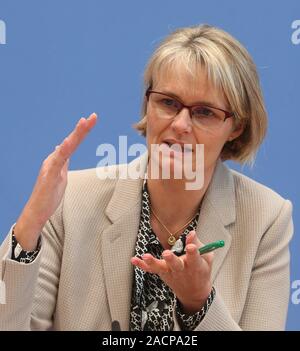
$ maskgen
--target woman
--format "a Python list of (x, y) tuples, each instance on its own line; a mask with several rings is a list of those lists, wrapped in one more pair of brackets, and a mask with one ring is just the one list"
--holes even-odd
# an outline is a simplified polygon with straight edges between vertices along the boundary
[[(214, 27), (204, 25), (195, 27), (179, 29), (167, 37), (154, 52), (145, 71), (145, 92), (142, 119), (135, 127), (146, 136), (148, 152), (129, 164), (67, 173), (69, 158), (86, 135), (95, 125), (97, 117), (94, 113), (87, 119), (81, 119), (72, 133), (44, 161), (33, 192), (21, 215), (1, 246), (2, 276), (6, 286), (6, 303), (0, 306), (0, 329), (110, 330), (113, 320), (119, 321), (122, 330), (243, 330), (284, 329), (289, 296), (289, 252), (288, 245), (292, 235), (291, 203), (268, 188), (226, 167), (222, 161), (230, 159), (243, 163), (251, 162), (266, 133), (267, 118), (255, 65), (247, 52), (238, 41), (225, 32)], [(175, 177), (176, 169), (184, 164), (187, 159), (193, 169), (203, 171), (203, 185), (193, 190), (186, 190), (187, 177)], [(199, 256), (198, 247), (217, 240), (225, 240), (225, 248)], [(132, 170), (138, 165), (146, 176), (135, 179), (120, 177), (123, 172)], [(204, 144), (204, 160), (200, 167), (196, 147)], [(161, 175), (165, 167), (170, 168), (170, 177), (166, 179)], [(159, 146), (162, 157), (154, 153), (153, 145)], [(160, 177), (153, 176), (155, 167)], [(119, 177), (111, 177), (116, 171)]]

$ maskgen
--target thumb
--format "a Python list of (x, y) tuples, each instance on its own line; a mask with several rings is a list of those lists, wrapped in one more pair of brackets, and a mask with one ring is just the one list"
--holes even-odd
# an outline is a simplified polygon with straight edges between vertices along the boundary
[(66, 174), (67, 174), (70, 161), (69, 157), (65, 162), (62, 168), (61, 173), (62, 176), (66, 176)]

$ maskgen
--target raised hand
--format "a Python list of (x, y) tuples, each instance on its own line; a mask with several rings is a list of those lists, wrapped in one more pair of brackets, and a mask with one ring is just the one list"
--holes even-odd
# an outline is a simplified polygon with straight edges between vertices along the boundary
[(32, 193), (21, 214), (16, 224), (14, 232), (17, 239), (23, 249), (30, 251), (35, 249), (41, 231), (43, 227), (58, 207), (63, 197), (66, 188), (69, 159), (86, 136), (90, 130), (94, 127), (97, 121), (97, 116), (94, 112), (87, 119), (81, 118), (74, 129), (64, 140), (60, 145), (56, 146), (55, 150), (43, 161), (39, 174)]

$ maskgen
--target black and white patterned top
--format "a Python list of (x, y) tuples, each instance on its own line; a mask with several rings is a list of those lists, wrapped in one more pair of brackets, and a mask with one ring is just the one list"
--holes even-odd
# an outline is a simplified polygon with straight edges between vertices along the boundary
[[(192, 315), (187, 315), (183, 313), (179, 302), (171, 289), (162, 281), (158, 275), (145, 272), (140, 268), (135, 266), (132, 293), (130, 322), (130, 330), (165, 331), (172, 331), (174, 326), (173, 312), (175, 312), (178, 322), (182, 330), (194, 330), (204, 317), (215, 296), (215, 292), (214, 288), (209, 296), (205, 305), (200, 311)], [(150, 199), (146, 182), (144, 182), (142, 198), (142, 206), (140, 223), (135, 250), (135, 255), (140, 258), (146, 253), (150, 253), (156, 258), (160, 259), (164, 250), (160, 242), (152, 229), (150, 221)], [(198, 212), (194, 218), (183, 232), (171, 250), (176, 254), (181, 254), (185, 248), (186, 235), (192, 230), (196, 230), (200, 211), (200, 207)]]
[[(174, 325), (173, 312), (175, 312), (179, 324), (182, 330), (193, 330), (203, 319), (211, 304), (215, 295), (215, 291), (213, 287), (204, 307), (198, 312), (192, 315), (187, 315), (182, 312), (180, 303), (170, 288), (162, 281), (158, 275), (147, 273), (137, 267), (134, 267), (134, 276), (131, 302), (130, 325), (130, 330), (167, 331), (173, 330)], [(164, 249), (153, 231), (150, 222), (150, 200), (147, 188), (147, 183), (144, 182), (142, 197), (142, 208), (138, 233), (135, 250), (135, 256), (140, 257), (146, 253), (151, 253), (155, 258), (160, 258)], [(38, 240), (37, 248), (33, 251), (24, 251), (16, 239), (13, 230), (12, 237), (12, 253), (11, 257), (13, 260), (27, 264), (33, 262), (39, 253), (41, 245), (41, 239)], [(180, 236), (171, 250), (176, 254), (181, 254), (185, 248), (185, 242), (187, 234), (192, 230), (196, 229), (198, 221), (200, 209), (194, 218)]]
[(13, 227), (12, 238), (12, 253), (11, 258), (16, 261), (23, 263), (30, 263), (34, 261), (38, 254), (40, 250), (41, 244), (41, 237), (39, 237), (36, 249), (32, 251), (24, 251), (18, 242), (14, 234), (14, 229)]

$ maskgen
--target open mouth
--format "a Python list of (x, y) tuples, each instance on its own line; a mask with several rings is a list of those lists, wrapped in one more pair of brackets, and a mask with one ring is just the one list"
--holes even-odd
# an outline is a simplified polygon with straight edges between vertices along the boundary
[(192, 144), (184, 144), (174, 141), (165, 140), (164, 142), (163, 140), (163, 144), (165, 144), (175, 152), (182, 152), (180, 153), (187, 152), (191, 152), (193, 151), (191, 145)]

